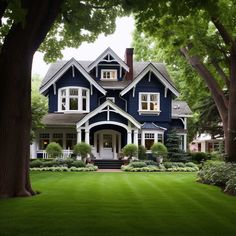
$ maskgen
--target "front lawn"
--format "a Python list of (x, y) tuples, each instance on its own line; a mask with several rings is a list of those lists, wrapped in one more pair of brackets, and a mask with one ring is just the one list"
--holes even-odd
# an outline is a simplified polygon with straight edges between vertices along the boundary
[(0, 200), (0, 236), (58, 236), (93, 236), (102, 235), (120, 236), (189, 235), (218, 235), (227, 236), (236, 235), (236, 198), (225, 194), (217, 187), (205, 185), (195, 182), (196, 173), (86, 173), (68, 172), (64, 173), (32, 172), (32, 178), (33, 188), (43, 192), (35, 197), (4, 200)]

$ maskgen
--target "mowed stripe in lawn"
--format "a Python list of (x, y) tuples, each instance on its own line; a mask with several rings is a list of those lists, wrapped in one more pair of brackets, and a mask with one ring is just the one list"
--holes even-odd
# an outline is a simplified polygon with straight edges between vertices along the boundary
[(33, 188), (43, 192), (39, 195), (31, 198), (13, 199), (0, 201), (0, 235), (71, 235), (167, 235), (236, 235), (236, 228), (234, 224), (236, 215), (236, 198), (222, 193), (219, 188), (200, 184), (196, 182), (196, 174), (190, 173), (32, 173)]

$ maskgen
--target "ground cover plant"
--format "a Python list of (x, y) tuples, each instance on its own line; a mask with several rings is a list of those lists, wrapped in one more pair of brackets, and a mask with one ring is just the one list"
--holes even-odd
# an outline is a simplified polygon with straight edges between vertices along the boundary
[(196, 173), (128, 173), (124, 172), (118, 173), (99, 173), (95, 172), (89, 173), (62, 172), (58, 173), (40, 172), (30, 172), (34, 189), (41, 191), (41, 194), (28, 198), (9, 199), (0, 201), (0, 236), (7, 236), (49, 236), (53, 235), (60, 236), (99, 236), (105, 235), (118, 236), (175, 235), (236, 235), (235, 221), (236, 209), (236, 198), (225, 194), (218, 187), (196, 183)]

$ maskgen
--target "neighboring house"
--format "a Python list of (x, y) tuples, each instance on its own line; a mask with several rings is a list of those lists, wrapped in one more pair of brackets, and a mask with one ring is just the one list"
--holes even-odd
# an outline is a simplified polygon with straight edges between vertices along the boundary
[(98, 159), (116, 159), (124, 146), (129, 143), (140, 144), (144, 145), (150, 153), (150, 148), (154, 142), (165, 142), (167, 131), (175, 127), (182, 140), (181, 148), (185, 151), (187, 147), (187, 117), (191, 116), (191, 111), (186, 102), (172, 100), (180, 95), (169, 76), (163, 63), (141, 62), (133, 62), (133, 48), (127, 48), (125, 54), (125, 62), (111, 49), (107, 48), (95, 61), (77, 61), (73, 58), (68, 61), (59, 61), (51, 65), (44, 79), (40, 88), (40, 92), (44, 95), (48, 97), (49, 109), (49, 113), (42, 119), (45, 125), (44, 129), (38, 131), (36, 140), (31, 147), (32, 158), (39, 157), (46, 157), (45, 149), (49, 142), (56, 141), (64, 148), (64, 156), (70, 155), (72, 149), (75, 144), (83, 141), (92, 145), (94, 157)]
[(224, 146), (224, 140), (222, 137), (218, 138), (211, 138), (213, 137), (209, 134), (207, 133), (203, 133), (201, 134), (196, 136), (196, 138), (189, 144), (189, 148), (191, 152), (205, 152), (209, 153), (215, 151), (219, 152), (223, 152)]

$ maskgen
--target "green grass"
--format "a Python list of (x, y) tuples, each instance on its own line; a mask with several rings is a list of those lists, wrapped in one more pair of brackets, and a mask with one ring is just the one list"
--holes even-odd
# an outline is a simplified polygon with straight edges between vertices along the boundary
[(101, 235), (122, 236), (183, 235), (218, 235), (227, 236), (236, 235), (236, 198), (225, 194), (217, 187), (205, 185), (196, 182), (196, 174), (192, 173), (44, 173), (34, 172), (32, 176), (33, 188), (43, 192), (35, 197), (4, 200), (0, 200), (0, 236), (29, 236), (58, 236), (94, 236)]

